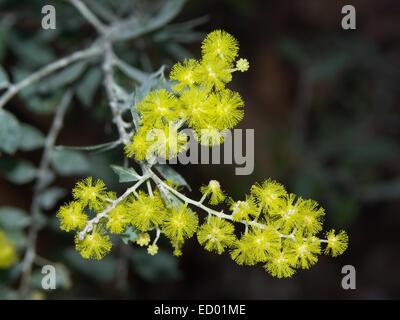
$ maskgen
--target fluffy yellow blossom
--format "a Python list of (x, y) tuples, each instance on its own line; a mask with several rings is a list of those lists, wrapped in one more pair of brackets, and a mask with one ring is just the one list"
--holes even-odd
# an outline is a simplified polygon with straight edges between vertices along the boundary
[(185, 90), (180, 97), (180, 100), (182, 104), (183, 112), (183, 116), (187, 119), (189, 127), (197, 127), (202, 128), (207, 125), (210, 120), (209, 114), (213, 111), (208, 100), (209, 91), (203, 88), (194, 87), (187, 90)]
[(269, 179), (264, 181), (262, 185), (256, 184), (251, 187), (251, 192), (257, 200), (259, 204), (262, 208), (264, 212), (267, 212), (268, 208), (275, 207), (280, 203), (281, 198), (286, 196), (287, 192), (283, 186), (277, 182)]
[(137, 244), (141, 246), (147, 246), (150, 242), (150, 236), (147, 232), (145, 233), (139, 233), (138, 238), (136, 241)]
[(195, 137), (201, 145), (206, 146), (210, 146), (222, 144), (224, 140), (226, 135), (228, 134), (229, 130), (220, 130), (216, 128), (217, 127), (211, 124), (208, 124), (200, 128), (198, 127), (193, 127), (196, 131), (197, 135)]
[(307, 269), (318, 261), (317, 255), (321, 253), (321, 247), (320, 242), (318, 238), (312, 236), (308, 238), (304, 239), (301, 232), (298, 232), (293, 240), (292, 238), (285, 240), (285, 246), (287, 247), (288, 255), (292, 256), (292, 262), (294, 267), (299, 267), (303, 269)]
[(124, 147), (125, 152), (128, 157), (133, 157), (137, 160), (146, 160), (150, 158), (152, 154), (150, 148), (153, 142), (148, 136), (147, 127), (140, 127), (137, 133), (131, 138), (131, 142)]
[(249, 68), (249, 63), (247, 59), (244, 59), (243, 58), (239, 59), (236, 63), (236, 67), (239, 71), (244, 72), (248, 70)]
[(129, 213), (127, 208), (126, 203), (122, 202), (118, 204), (117, 204), (115, 208), (110, 211), (107, 216), (108, 220), (106, 225), (108, 229), (109, 229), (111, 233), (119, 234), (123, 232), (126, 227), (131, 221), (131, 217)]
[(100, 260), (111, 250), (112, 244), (109, 237), (106, 233), (105, 229), (100, 225), (96, 225), (93, 230), (91, 234), (87, 234), (83, 240), (79, 240), (77, 236), (75, 239), (75, 244), (76, 250), (80, 252), (81, 256), (86, 259), (95, 259)]
[(6, 269), (10, 267), (17, 261), (17, 257), (15, 247), (13, 243), (6, 237), (5, 233), (1, 230), (0, 231), (0, 269)]
[(239, 46), (237, 40), (233, 36), (226, 32), (221, 30), (216, 30), (207, 35), (207, 37), (203, 40), (202, 47), (202, 51), (203, 57), (207, 59), (214, 58), (219, 59), (227, 63), (230, 63), (234, 61), (238, 53)]
[(301, 226), (302, 218), (302, 212), (304, 204), (304, 200), (301, 198), (296, 199), (296, 195), (291, 194), (286, 197), (280, 200), (277, 205), (272, 208), (269, 212), (270, 216), (271, 216), (276, 220), (275, 225), (278, 229), (285, 233), (290, 233), (296, 226)]
[(158, 252), (158, 246), (155, 244), (148, 246), (147, 252), (149, 252), (147, 253), (153, 256), (157, 254)]
[(317, 234), (318, 232), (322, 230), (322, 224), (325, 213), (324, 209), (318, 205), (316, 201), (310, 199), (302, 202), (301, 211), (301, 217), (299, 223), (304, 236), (308, 236)]
[(88, 220), (88, 216), (83, 212), (83, 207), (81, 203), (76, 201), (74, 201), (60, 207), (56, 215), (60, 221), (60, 229), (68, 232), (77, 228), (82, 229), (86, 224)]
[(201, 245), (204, 245), (205, 249), (209, 251), (214, 251), (220, 254), (228, 247), (232, 245), (236, 239), (234, 233), (234, 226), (230, 223), (218, 217), (211, 217), (208, 221), (200, 227), (197, 233), (198, 240)]
[(234, 201), (230, 199), (229, 201), (230, 205), (230, 209), (232, 212), (234, 222), (235, 221), (249, 220), (251, 216), (255, 217), (259, 217), (258, 216), (260, 212), (257, 206), (253, 197), (246, 195), (246, 200), (244, 201), (238, 201), (234, 202)]
[(325, 254), (330, 254), (334, 257), (335, 257), (341, 254), (347, 249), (348, 245), (348, 236), (344, 230), (340, 231), (336, 236), (335, 234), (335, 230), (333, 229), (326, 233), (326, 235), (328, 243), (325, 250)]
[(166, 217), (164, 222), (162, 226), (162, 230), (166, 235), (168, 237), (173, 240), (183, 240), (192, 237), (194, 233), (197, 229), (198, 223), (198, 218), (195, 212), (193, 212), (184, 205), (180, 205), (179, 208), (172, 208)]
[(194, 75), (199, 83), (210, 89), (214, 88), (215, 86), (215, 90), (221, 90), (225, 88), (225, 84), (229, 83), (232, 79), (231, 71), (229, 66), (224, 61), (217, 58), (209, 58), (207, 59), (203, 59), (200, 64), (196, 67)]
[(267, 258), (267, 262), (265, 266), (266, 271), (267, 271), (273, 276), (280, 278), (287, 277), (291, 277), (295, 271), (293, 267), (292, 268), (293, 262), (293, 257), (285, 248), (283, 250), (272, 255)]
[(178, 92), (182, 91), (185, 87), (191, 87), (195, 84), (194, 69), (198, 66), (198, 62), (194, 59), (188, 59), (190, 60), (185, 59), (182, 65), (179, 61), (172, 68), (170, 75), (170, 79), (178, 81), (178, 83), (171, 88), (175, 91)]
[(211, 180), (207, 186), (202, 186), (200, 189), (201, 193), (206, 196), (210, 196), (209, 204), (216, 205), (224, 201), (226, 197), (224, 193), (221, 189), (220, 183), (216, 180)]
[(75, 187), (72, 191), (74, 198), (81, 203), (84, 208), (88, 205), (91, 210), (93, 209), (97, 211), (101, 210), (104, 206), (104, 201), (107, 195), (106, 188), (104, 183), (101, 179), (97, 179), (94, 184), (92, 177), (87, 177), (82, 181), (78, 182)]
[(147, 231), (152, 228), (160, 225), (163, 221), (166, 213), (166, 209), (160, 197), (159, 193), (155, 193), (152, 197), (148, 195), (142, 191), (139, 191), (138, 195), (138, 199), (127, 203), (128, 208), (131, 218), (131, 222), (138, 230), (143, 231)]

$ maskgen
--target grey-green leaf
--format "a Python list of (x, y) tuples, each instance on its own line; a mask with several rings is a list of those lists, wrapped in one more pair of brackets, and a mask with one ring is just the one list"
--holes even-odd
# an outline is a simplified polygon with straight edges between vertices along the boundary
[(61, 145), (56, 147), (55, 150), (61, 151), (66, 150), (76, 150), (89, 151), (93, 151), (100, 152), (109, 150), (114, 148), (121, 144), (122, 143), (118, 140), (110, 142), (109, 142), (97, 145), (89, 146), (63, 146)]
[(35, 177), (37, 171), (35, 167), (31, 162), (24, 160), (14, 159), (2, 157), (0, 160), (0, 171), (5, 178), (13, 183), (18, 184), (23, 184), (31, 182)]
[(2, 150), (5, 152), (12, 154), (18, 149), (21, 137), (21, 128), (19, 122), (15, 116), (11, 113), (5, 110), (0, 110), (0, 151)]
[(54, 150), (51, 159), (51, 163), (54, 169), (61, 175), (65, 175), (82, 174), (87, 173), (90, 169), (90, 164), (87, 158), (79, 152), (70, 150)]
[(134, 227), (130, 226), (128, 226), (124, 231), (124, 232), (120, 234), (120, 236), (122, 240), (125, 244), (128, 244), (129, 241), (133, 241), (132, 242), (136, 241), (137, 238), (138, 240), (138, 232)]
[(140, 175), (132, 168), (126, 168), (119, 166), (115, 165), (111, 165), (112, 170), (119, 176), (119, 182), (128, 182), (137, 181), (140, 179)]
[(21, 137), (19, 149), (23, 151), (29, 151), (37, 149), (43, 147), (45, 142), (45, 138), (42, 132), (38, 129), (30, 125), (22, 123), (21, 126)]
[(15, 207), (7, 206), (1, 206), (0, 209), (0, 227), (6, 229), (19, 229), (24, 228), (29, 225), (29, 224), (31, 220), (27, 213), (23, 210)]
[(187, 187), (190, 192), (191, 188), (184, 178), (170, 166), (165, 164), (157, 164), (154, 166), (157, 170), (165, 179), (170, 180), (171, 180), (180, 186), (182, 186)]
[(41, 192), (39, 196), (39, 202), (41, 207), (45, 210), (49, 210), (53, 208), (57, 202), (67, 194), (67, 192), (64, 188), (56, 187), (52, 187), (48, 189)]
[(86, 106), (90, 106), (92, 102), (94, 96), (101, 83), (102, 77), (102, 71), (98, 68), (92, 68), (85, 74), (83, 78), (79, 83), (76, 93), (80, 101)]

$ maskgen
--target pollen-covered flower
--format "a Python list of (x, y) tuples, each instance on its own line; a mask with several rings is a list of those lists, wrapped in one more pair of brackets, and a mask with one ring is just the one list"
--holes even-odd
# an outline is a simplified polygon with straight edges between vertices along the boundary
[(236, 67), (239, 71), (244, 72), (248, 70), (249, 68), (249, 63), (247, 59), (244, 59), (243, 58), (239, 59), (236, 63)]
[(150, 242), (150, 236), (147, 232), (145, 233), (139, 233), (138, 237), (136, 241), (136, 243), (142, 247), (143, 246), (147, 246)]
[(221, 189), (220, 183), (216, 180), (210, 180), (209, 184), (206, 186), (201, 186), (200, 190), (202, 194), (207, 196), (209, 195), (211, 196), (209, 202), (210, 204), (215, 205), (216, 205), (224, 201), (225, 197), (226, 197), (224, 193)]
[(83, 212), (83, 208), (81, 202), (73, 201), (68, 204), (61, 206), (58, 211), (56, 215), (60, 222), (60, 229), (68, 232), (77, 228), (82, 229), (86, 224), (88, 220), (88, 216)]
[(237, 55), (239, 47), (237, 40), (233, 36), (226, 32), (221, 30), (215, 30), (207, 35), (202, 44), (202, 53), (205, 58), (217, 58), (228, 63), (230, 63), (234, 61)]
[(272, 255), (267, 258), (267, 262), (265, 266), (266, 271), (267, 271), (273, 276), (280, 278), (287, 277), (291, 277), (295, 272), (292, 266), (293, 264), (293, 256), (285, 249)]
[(155, 244), (148, 246), (147, 252), (149, 252), (147, 253), (153, 256), (157, 254), (158, 253), (158, 249), (159, 249), (157, 245)]
[(287, 192), (283, 186), (277, 182), (270, 179), (264, 181), (262, 185), (256, 184), (251, 187), (251, 192), (257, 200), (259, 204), (262, 208), (264, 212), (267, 212), (269, 208), (277, 206), (280, 202), (281, 198), (286, 196)]
[(348, 245), (348, 236), (345, 231), (341, 231), (337, 234), (335, 236), (335, 230), (333, 229), (326, 233), (326, 235), (328, 243), (325, 250), (325, 254), (330, 254), (334, 257), (340, 255), (347, 249)]
[(178, 105), (178, 99), (171, 93), (164, 89), (156, 90), (150, 92), (146, 97), (138, 106), (138, 111), (143, 115), (142, 123), (150, 124), (156, 126), (160, 126), (164, 124), (163, 120), (164, 121), (172, 121), (176, 119), (178, 115), (177, 111)]
[(108, 220), (106, 226), (110, 231), (112, 233), (118, 234), (122, 233), (131, 220), (131, 217), (129, 213), (127, 208), (126, 203), (122, 202), (118, 204), (117, 204), (115, 208), (110, 211), (107, 216)]
[[(225, 129), (226, 130), (220, 130), (216, 128), (216, 126), (210, 123), (208, 123), (202, 127), (193, 127), (196, 131), (197, 135), (195, 137), (201, 145), (206, 146), (211, 146), (218, 145), (223, 143), (225, 138), (229, 133), (229, 130)], [(210, 121), (212, 120), (207, 120)]]
[(254, 262), (264, 262), (268, 256), (275, 253), (280, 250), (280, 236), (276, 229), (268, 225), (265, 229), (254, 228), (249, 232), (243, 235), (241, 240), (246, 243), (251, 250), (251, 254), (253, 258)]
[(74, 198), (80, 202), (83, 207), (89, 206), (90, 210), (94, 209), (95, 211), (101, 210), (104, 206), (104, 200), (107, 196), (106, 187), (104, 183), (101, 179), (97, 179), (94, 184), (92, 177), (87, 177), (82, 181), (78, 182), (75, 187), (72, 191)]
[(125, 146), (124, 150), (127, 156), (130, 157), (134, 156), (135, 160), (146, 160), (150, 158), (152, 154), (150, 148), (153, 143), (153, 141), (147, 136), (148, 132), (146, 126), (142, 126), (135, 135), (131, 138), (131, 142)]
[(249, 220), (251, 215), (252, 216), (256, 217), (258, 216), (260, 212), (255, 202), (254, 198), (247, 195), (246, 196), (246, 200), (244, 201), (237, 201), (235, 202), (232, 200), (229, 201), (231, 205), (230, 204), (230, 209), (232, 212), (234, 222), (235, 221)]
[(173, 254), (174, 256), (178, 257), (182, 255), (182, 249), (184, 242), (183, 240), (171, 240), (171, 243), (174, 249)]
[(217, 58), (208, 58), (202, 60), (200, 64), (196, 67), (194, 75), (197, 82), (201, 84), (210, 89), (215, 87), (215, 90), (219, 90), (224, 89), (226, 83), (229, 83), (232, 79), (231, 72), (229, 66), (224, 61)]
[(323, 219), (325, 212), (323, 208), (318, 206), (318, 203), (315, 201), (310, 199), (302, 202), (301, 211), (301, 218), (299, 224), (304, 236), (314, 235), (318, 233), (318, 232), (322, 230), (322, 225)]
[(178, 126), (172, 123), (163, 125), (162, 127), (152, 129), (149, 133), (149, 139), (153, 141), (149, 149), (152, 153), (162, 158), (167, 159), (171, 159), (177, 156), (181, 152), (185, 150), (187, 146), (187, 135), (183, 132), (179, 130)]
[(178, 92), (182, 91), (185, 87), (191, 87), (195, 84), (194, 69), (198, 66), (198, 62), (194, 59), (185, 59), (182, 65), (179, 61), (172, 68), (170, 75), (170, 79), (178, 81), (178, 83), (171, 88), (175, 91)]
[(162, 226), (162, 230), (166, 235), (168, 237), (173, 240), (183, 240), (192, 237), (194, 233), (197, 229), (198, 223), (198, 218), (195, 212), (193, 212), (184, 205), (180, 205), (179, 208), (172, 208), (166, 217), (164, 222)]
[(109, 237), (106, 233), (105, 229), (100, 225), (96, 225), (93, 230), (91, 234), (87, 234), (83, 240), (79, 240), (77, 236), (75, 239), (76, 250), (80, 252), (81, 256), (86, 259), (95, 259), (100, 260), (111, 250), (112, 244)]
[(1, 230), (0, 231), (0, 269), (6, 269), (10, 267), (17, 261), (17, 257), (15, 247), (13, 243), (6, 237), (5, 233)]
[(206, 250), (211, 251), (215, 251), (220, 254), (228, 247), (232, 245), (236, 239), (234, 233), (234, 226), (230, 223), (218, 217), (210, 217), (209, 221), (200, 227), (197, 233), (197, 237), (200, 244), (204, 246)]
[(321, 249), (320, 242), (318, 238), (312, 236), (304, 239), (301, 232), (298, 232), (294, 239), (290, 238), (285, 240), (285, 245), (287, 249), (289, 255), (293, 257), (292, 261), (295, 267), (300, 267), (303, 269), (307, 269), (318, 261), (317, 255), (321, 253)]
[(183, 111), (183, 117), (186, 118), (190, 127), (198, 127), (203, 128), (208, 123), (209, 115), (212, 111), (211, 107), (208, 100), (209, 91), (203, 88), (194, 87), (186, 90), (181, 94), (180, 99), (182, 105)]
[(232, 91), (228, 89), (225, 89), (211, 94), (208, 99), (208, 103), (211, 105), (213, 112), (209, 115), (213, 120), (214, 125), (221, 130), (226, 129), (230, 129), (234, 127), (242, 120), (245, 112), (241, 109), (244, 105), (243, 100), (237, 92)]
[(139, 230), (144, 232), (154, 227), (158, 227), (162, 223), (166, 213), (166, 209), (158, 193), (156, 193), (152, 196), (148, 195), (142, 191), (139, 191), (138, 195), (138, 199), (127, 203), (129, 213), (131, 218), (131, 223)]
[(286, 197), (278, 202), (278, 205), (274, 206), (269, 212), (270, 216), (274, 217), (276, 220), (275, 225), (278, 229), (283, 231), (285, 233), (290, 233), (296, 226), (301, 226), (302, 218), (302, 208), (304, 204), (304, 200), (301, 198), (296, 199), (296, 195), (291, 194)]

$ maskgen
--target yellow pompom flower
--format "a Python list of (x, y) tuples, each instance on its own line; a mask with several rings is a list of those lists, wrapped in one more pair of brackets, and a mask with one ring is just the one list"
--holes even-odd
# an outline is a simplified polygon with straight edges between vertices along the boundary
[(200, 189), (201, 193), (206, 196), (211, 195), (209, 202), (210, 204), (215, 205), (216, 205), (224, 201), (226, 197), (224, 193), (221, 189), (220, 183), (216, 180), (210, 180), (209, 184), (206, 186), (202, 186)]
[(232, 245), (236, 239), (234, 233), (234, 226), (230, 223), (218, 217), (211, 216), (207, 223), (203, 224), (199, 229), (197, 233), (197, 237), (200, 244), (204, 246), (206, 250), (210, 251), (214, 251), (220, 254), (228, 247)]
[(220, 90), (224, 89), (226, 83), (229, 83), (232, 79), (231, 71), (228, 65), (223, 61), (216, 58), (210, 58), (206, 59), (203, 59), (200, 64), (196, 67), (194, 75), (197, 83), (203, 85), (210, 90), (213, 86), (216, 90)]
[(158, 253), (158, 249), (159, 249), (157, 245), (155, 244), (148, 246), (147, 252), (149, 252), (147, 253), (153, 256), (157, 254)]
[(267, 258), (267, 262), (265, 266), (266, 271), (270, 273), (272, 276), (280, 278), (287, 277), (291, 277), (295, 272), (292, 266), (293, 264), (293, 258), (287, 250), (283, 248), (283, 250), (272, 255)]
[(146, 246), (149, 245), (150, 241), (150, 236), (147, 232), (145, 233), (139, 233), (138, 238), (136, 241), (136, 243), (142, 247), (142, 246)]
[(88, 220), (88, 216), (83, 212), (83, 208), (81, 202), (73, 201), (68, 204), (61, 206), (58, 211), (56, 215), (60, 222), (60, 229), (68, 232), (77, 228), (82, 229), (86, 224)]
[(147, 127), (140, 127), (137, 133), (131, 138), (131, 142), (124, 147), (125, 152), (128, 157), (134, 156), (135, 159), (140, 161), (142, 160), (146, 160), (150, 158), (152, 154), (150, 148), (153, 142), (149, 138), (147, 135), (148, 134)]
[[(223, 143), (226, 136), (229, 132), (229, 130), (220, 130), (210, 123), (208, 123), (202, 127), (193, 127), (196, 131), (197, 135), (195, 137), (201, 145), (205, 146), (209, 146), (218, 145)], [(211, 119), (206, 120), (211, 122)]]
[(212, 108), (213, 112), (211, 116), (216, 127), (221, 130), (226, 129), (230, 129), (234, 127), (242, 120), (244, 116), (244, 111), (241, 109), (244, 105), (243, 100), (237, 92), (232, 91), (228, 89), (226, 89), (211, 94), (208, 99), (209, 104)]
[(286, 190), (285, 190), (284, 186), (275, 181), (269, 179), (264, 181), (262, 185), (256, 184), (251, 187), (251, 192), (257, 200), (259, 204), (262, 208), (264, 212), (267, 212), (269, 208), (277, 206), (280, 202), (281, 198), (286, 196), (287, 194)]
[(254, 255), (252, 253), (252, 248), (250, 244), (242, 237), (241, 239), (234, 241), (236, 242), (232, 245), (233, 249), (230, 253), (231, 258), (238, 264), (241, 265), (253, 265), (256, 263), (254, 259)]
[(182, 65), (180, 62), (179, 62), (174, 65), (171, 70), (170, 76), (170, 80), (178, 81), (178, 83), (171, 88), (175, 91), (178, 92), (182, 91), (185, 87), (191, 87), (195, 84), (194, 71), (198, 65), (198, 61), (194, 59), (188, 59), (190, 60), (185, 59)]
[(230, 63), (234, 61), (238, 53), (239, 45), (238, 47), (238, 42), (233, 36), (226, 32), (221, 30), (215, 30), (207, 35), (202, 44), (202, 53), (205, 58), (217, 58), (228, 63)]
[(255, 263), (260, 262), (265, 262), (268, 256), (277, 252), (280, 250), (280, 236), (276, 229), (270, 226), (265, 227), (267, 228), (262, 229), (254, 228), (249, 232), (243, 235), (241, 241), (247, 244), (248, 247), (251, 248), (251, 254), (252, 258)]
[(195, 212), (193, 212), (184, 205), (180, 204), (179, 208), (172, 208), (169, 212), (165, 219), (164, 223), (162, 225), (162, 230), (166, 235), (168, 237), (173, 240), (183, 240), (192, 237), (197, 229), (198, 223), (198, 218)]
[(208, 97), (209, 91), (203, 88), (194, 87), (185, 91), (181, 94), (180, 99), (182, 105), (183, 111), (183, 117), (186, 118), (190, 127), (198, 127), (202, 128), (208, 123), (209, 113), (212, 112), (210, 105), (208, 101)]
[(107, 196), (106, 187), (104, 183), (101, 179), (97, 179), (94, 184), (92, 177), (87, 177), (82, 181), (78, 182), (75, 187), (72, 191), (73, 197), (81, 203), (83, 207), (89, 206), (90, 210), (94, 209), (97, 211), (103, 209), (105, 204), (104, 200)]
[(275, 226), (280, 230), (285, 233), (289, 233), (296, 227), (301, 227), (302, 217), (302, 208), (304, 204), (304, 200), (301, 198), (296, 199), (296, 195), (291, 194), (284, 198), (285, 199), (280, 199), (279, 205), (273, 207), (268, 213), (275, 219)]
[(335, 234), (335, 230), (333, 229), (326, 233), (327, 240), (328, 242), (325, 250), (325, 254), (330, 254), (334, 257), (340, 255), (347, 249), (348, 245), (348, 236), (344, 230), (340, 231), (336, 236)]
[(246, 196), (246, 200), (244, 201), (237, 201), (235, 202), (231, 200), (229, 201), (231, 205), (230, 204), (230, 209), (232, 212), (234, 222), (235, 221), (249, 220), (251, 216), (258, 217), (258, 216), (260, 212), (257, 207), (254, 198), (247, 195)]
[(301, 232), (298, 232), (294, 239), (289, 239), (285, 240), (285, 245), (287, 248), (289, 255), (293, 256), (292, 262), (294, 263), (293, 267), (300, 267), (303, 269), (307, 269), (318, 261), (317, 255), (321, 253), (321, 247), (319, 239), (315, 237), (311, 237), (304, 239)]
[(86, 259), (95, 259), (100, 260), (111, 250), (112, 244), (109, 237), (106, 233), (105, 229), (100, 225), (96, 225), (93, 230), (91, 234), (87, 234), (83, 240), (79, 240), (77, 236), (75, 239), (76, 250), (80, 252), (81, 256)]
[(310, 199), (302, 202), (301, 211), (301, 220), (299, 223), (304, 236), (308, 236), (317, 234), (318, 232), (322, 230), (322, 224), (325, 213), (324, 209), (322, 207), (318, 207), (318, 203), (315, 201)]
[(183, 132), (178, 129), (177, 125), (171, 123), (164, 125), (160, 128), (156, 128), (152, 129), (149, 133), (149, 140), (153, 141), (149, 149), (155, 155), (165, 159), (171, 159), (177, 156), (181, 152), (186, 151), (187, 143), (187, 135)]
[(164, 124), (163, 119), (166, 121), (174, 121), (177, 117), (177, 110), (179, 106), (178, 103), (178, 99), (171, 93), (164, 89), (151, 91), (146, 97), (138, 106), (138, 110), (143, 116), (142, 123), (150, 124), (153, 126), (161, 126)]
[(110, 231), (111, 233), (118, 234), (122, 233), (130, 222), (131, 221), (131, 217), (128, 211), (128, 209), (125, 203), (121, 202), (121, 203), (117, 204), (115, 208), (110, 211), (107, 216), (108, 220), (106, 226)]
[(151, 196), (147, 195), (144, 191), (139, 191), (138, 195), (138, 199), (128, 203), (127, 205), (129, 213), (131, 217), (131, 222), (134, 227), (141, 231), (147, 231), (153, 227), (157, 227), (162, 223), (166, 213), (166, 209), (158, 192)]
[(6, 237), (5, 233), (1, 230), (0, 231), (0, 269), (6, 269), (10, 267), (17, 261), (17, 257), (15, 247), (13, 243)]
[(239, 71), (244, 72), (248, 70), (249, 68), (249, 63), (247, 59), (244, 59), (243, 58), (239, 59), (236, 63), (236, 67)]

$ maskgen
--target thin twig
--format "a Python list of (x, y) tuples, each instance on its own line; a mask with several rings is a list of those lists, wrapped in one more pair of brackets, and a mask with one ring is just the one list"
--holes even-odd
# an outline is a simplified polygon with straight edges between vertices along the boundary
[(62, 127), (66, 110), (72, 99), (73, 94), (72, 90), (68, 90), (64, 95), (60, 103), (57, 108), (50, 130), (46, 138), (44, 150), (37, 173), (37, 178), (34, 186), (34, 190), (31, 208), (31, 213), (32, 223), (28, 233), (27, 246), (22, 264), (22, 277), (19, 292), (21, 297), (25, 298), (29, 290), (29, 284), (32, 271), (32, 267), (36, 254), (36, 244), (37, 234), (40, 228), (37, 222), (40, 216), (40, 206), (39, 197), (45, 185), (44, 182), (48, 173), (51, 155), (56, 139)]
[(107, 30), (107, 28), (90, 10), (81, 0), (69, 0), (77, 9), (88, 22), (101, 34), (106, 34)]

